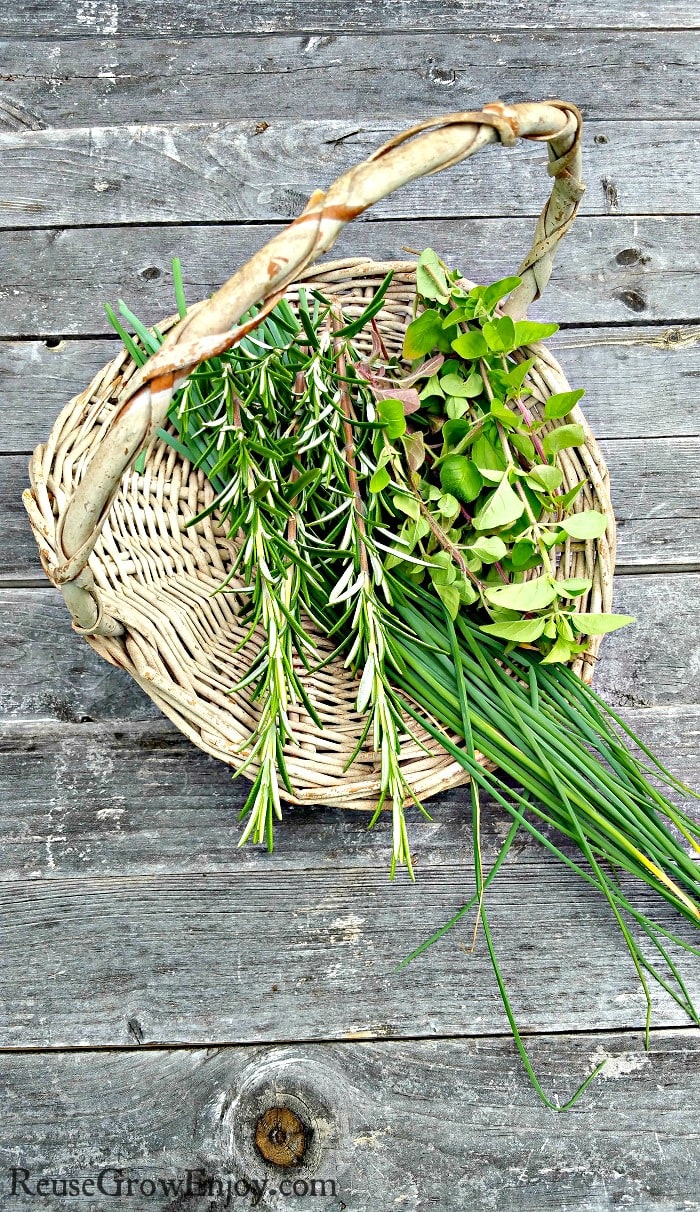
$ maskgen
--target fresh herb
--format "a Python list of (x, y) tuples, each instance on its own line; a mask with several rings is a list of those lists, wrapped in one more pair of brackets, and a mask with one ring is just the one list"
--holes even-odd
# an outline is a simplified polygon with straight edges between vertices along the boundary
[[(238, 551), (219, 592), (237, 594), (246, 640), (254, 630), (261, 643), (246, 675), (231, 692), (245, 691), (258, 710), (257, 724), (241, 748), (239, 772), (258, 767), (245, 807), (243, 837), (271, 846), (284, 792), (292, 793), (283, 753), (294, 736), (291, 706), (323, 724), (305, 689), (305, 672), (323, 662), (314, 637), (324, 634), (357, 680), (356, 707), (365, 721), (352, 761), (367, 740), (381, 759), (380, 793), (372, 825), (389, 806), (392, 820), (391, 876), (402, 863), (414, 877), (405, 808), (419, 803), (401, 768), (401, 742), (419, 726), (470, 774), (476, 893), (457, 915), (401, 963), (415, 959), (475, 906), (519, 1052), (540, 1096), (552, 1107), (534, 1075), (503, 984), (488, 920), (487, 891), (518, 830), (524, 829), (604, 897), (623, 935), (647, 999), (647, 1043), (651, 1008), (648, 978), (656, 980), (696, 1022), (700, 1022), (667, 943), (700, 952), (637, 908), (622, 881), (626, 874), (645, 884), (695, 926), (700, 924), (700, 870), (683, 843), (700, 853), (700, 828), (659, 785), (680, 796), (695, 794), (669, 773), (567, 664), (586, 649), (589, 640), (633, 621), (627, 616), (579, 611), (589, 579), (556, 577), (561, 543), (588, 543), (603, 536), (608, 521), (599, 511), (574, 509), (583, 482), (566, 486), (560, 453), (586, 442), (576, 411), (581, 390), (550, 395), (539, 417), (532, 402), (533, 344), (553, 335), (557, 325), (510, 319), (498, 306), (520, 279), (470, 288), (428, 248), (418, 262), (415, 316), (404, 337), (403, 361), (389, 356), (376, 323), (390, 277), (360, 316), (348, 319), (335, 300), (301, 290), (296, 310), (283, 300), (237, 346), (199, 366), (176, 396), (160, 436), (209, 477), (215, 499), (190, 525), (213, 513)], [(486, 792), (513, 817), (513, 825), (490, 871), (485, 872), (480, 846), (481, 792)], [(121, 321), (108, 309), (109, 318), (139, 365), (162, 340), (120, 304)], [(352, 341), (363, 328), (372, 328), (372, 352), (361, 358)], [(187, 313), (178, 263), (174, 266), (179, 315)], [(557, 834), (579, 849), (577, 860), (556, 843)], [(650, 769), (630, 752), (623, 732), (650, 762)], [(653, 947), (650, 959), (631, 928)]]

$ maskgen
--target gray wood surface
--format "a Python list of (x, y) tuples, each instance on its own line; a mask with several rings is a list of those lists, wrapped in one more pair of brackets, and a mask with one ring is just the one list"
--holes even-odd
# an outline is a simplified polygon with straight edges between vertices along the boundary
[[(146, 322), (171, 313), (170, 257), (181, 256), (189, 299), (200, 299), (295, 214), (309, 195), (410, 121), (488, 101), (568, 96), (584, 109), (586, 196), (536, 315), (563, 323), (552, 344), (584, 402), (610, 466), (620, 543), (614, 603), (639, 621), (604, 642), (595, 684), (643, 740), (694, 786), (700, 786), (700, 572), (698, 220), (697, 210), (698, 20), (689, 0), (633, 8), (600, 0), (478, 5), (445, 0), (214, 5), (114, 0), (31, 0), (21, 7), (0, 0), (0, 932), (4, 962), (0, 969), (0, 1207), (105, 1210), (122, 1202), (89, 1189), (102, 1167), (122, 1166), (138, 1183), (130, 1208), (250, 1207), (267, 1179), (259, 1206), (382, 1212), (397, 1209), (691, 1212), (700, 1208), (698, 1034), (669, 996), (655, 992), (651, 1055), (643, 1053), (644, 1000), (617, 930), (602, 900), (526, 836), (517, 840), (490, 897), (493, 932), (515, 1011), (544, 1087), (560, 1104), (599, 1060), (611, 1058), (576, 1109), (557, 1117), (536, 1101), (511, 1039), (481, 935), (472, 954), (468, 920), (400, 974), (395, 963), (465, 902), (474, 880), (465, 789), (435, 799), (430, 823), (414, 816), (417, 883), (388, 879), (389, 829), (383, 818), (371, 832), (359, 814), (312, 807), (286, 813), (274, 853), (235, 847), (245, 785), (186, 741), (124, 673), (103, 663), (72, 631), (62, 602), (43, 577), (20, 502), (28, 454), (63, 405), (116, 350), (102, 307), (122, 296)], [(525, 252), (548, 187), (542, 148), (498, 149), (394, 196), (347, 230), (331, 255), (365, 253), (384, 260), (429, 243), (479, 281), (512, 272)], [(259, 1112), (284, 1104), (313, 1131), (294, 1181), (333, 1180), (336, 1190), (293, 1199), (278, 1192), (285, 1172), (263, 1162), (253, 1143)], [(158, 1184), (197, 1168), (249, 1186), (199, 1201)], [(11, 1167), (30, 1170), (30, 1186), (49, 1175), (89, 1180), (84, 1196), (11, 1194)], [(507, 814), (486, 802), (482, 838), (488, 862), (507, 832)], [(684, 955), (681, 969), (700, 1000), (700, 964)], [(678, 925), (670, 910), (653, 908), (671, 929)]]
[[(278, 225), (262, 224), (164, 226), (8, 230), (3, 237), (8, 284), (0, 289), (0, 332), (3, 336), (100, 335), (108, 331), (103, 302), (123, 298), (144, 322), (155, 323), (174, 310), (170, 268), (173, 255), (181, 257), (187, 296), (193, 301), (207, 295), (279, 229)], [(684, 324), (696, 322), (700, 224), (697, 216), (679, 216), (670, 221), (661, 216), (609, 216), (582, 216), (566, 238), (545, 295), (532, 309), (532, 316), (577, 325), (650, 322)], [(342, 233), (331, 253), (333, 257), (368, 255), (379, 260), (403, 258), (405, 248), (435, 247), (445, 259), (475, 280), (490, 281), (515, 271), (531, 245), (535, 220), (522, 218), (386, 220), (359, 219)]]
[[(379, 0), (351, 0), (341, 6), (297, 0), (271, 4), (256, 0), (221, 7), (207, 0), (192, 11), (182, 4), (155, 0), (145, 9), (133, 0), (81, 0), (76, 4), (66, 0), (59, 0), (48, 10), (37, 0), (31, 0), (20, 10), (8, 0), (4, 0), (0, 12), (5, 33), (16, 37), (67, 38), (89, 34), (96, 40), (121, 34), (187, 33), (210, 36), (219, 32), (269, 34), (279, 31), (319, 33), (353, 30), (386, 36), (390, 31), (416, 33), (519, 29), (540, 31), (541, 27), (581, 27), (581, 9), (571, 0), (539, 0), (518, 8), (501, 0), (474, 9), (469, 0), (399, 0), (388, 11)], [(590, 0), (585, 9), (586, 28), (697, 28), (697, 11), (689, 0), (665, 0), (659, 5), (638, 6), (630, 12), (621, 2), (613, 5), (602, 0)]]
[[(186, 1169), (206, 1171), (198, 1177), (268, 1185), (259, 1206), (335, 1212), (344, 1210), (501, 1208), (606, 1212), (619, 1206), (666, 1212), (696, 1209), (698, 1174), (697, 1131), (688, 1110), (700, 1096), (697, 1034), (685, 1031), (655, 1031), (650, 1058), (640, 1054), (637, 1036), (621, 1033), (544, 1035), (528, 1042), (548, 1087), (563, 1101), (578, 1077), (608, 1055), (607, 1076), (598, 1080), (585, 1105), (559, 1117), (532, 1103), (521, 1086), (511, 1045), (505, 1039), (394, 1041), (261, 1047), (6, 1055), (4, 1059), (8, 1102), (4, 1119), (6, 1141), (30, 1141), (20, 1152), (9, 1144), (0, 1145), (3, 1188), (9, 1194), (12, 1165), (29, 1170), (31, 1191), (41, 1175), (65, 1174), (94, 1181), (106, 1166), (122, 1165), (124, 1180), (186, 1183)], [(267, 1088), (291, 1099), (307, 1123), (329, 1146), (317, 1172), (301, 1169), (300, 1181), (327, 1179), (326, 1194), (291, 1199), (275, 1194), (281, 1175), (270, 1175), (248, 1143)], [(144, 1199), (142, 1207), (183, 1208), (198, 1205), (182, 1193), (181, 1198)], [(49, 1205), (99, 1209), (120, 1204), (111, 1197)], [(669, 1093), (682, 1073), (688, 1105), (669, 1106)], [(29, 1209), (42, 1204), (21, 1191), (7, 1206)], [(255, 1206), (241, 1185), (231, 1207)], [(111, 1168), (102, 1185), (114, 1192), (116, 1178)], [(438, 1088), (440, 1098), (426, 1099), (426, 1091)], [(222, 1209), (223, 1199), (208, 1206)]]
[[(700, 367), (700, 326), (650, 326), (566, 329), (549, 339), (549, 345), (560, 360), (572, 385), (586, 389), (585, 412), (594, 431), (600, 439), (652, 438), (661, 436), (694, 437), (700, 432), (696, 393)], [(3, 453), (28, 453), (36, 444), (46, 439), (61, 402), (77, 394), (118, 351), (118, 339), (53, 339), (43, 340), (0, 340), (0, 380), (11, 406), (3, 416), (2, 445)], [(666, 402), (662, 421), (659, 412), (660, 392)]]
[[(429, 30), (420, 37), (411, 36), (411, 25), (381, 36), (340, 33), (317, 37), (229, 34), (210, 29), (205, 38), (189, 36), (189, 29), (169, 38), (162, 23), (147, 36), (125, 25), (116, 39), (101, 37), (85, 22), (68, 41), (53, 36), (36, 43), (26, 38), (26, 21), (20, 37), (8, 38), (12, 16), (0, 24), (0, 52), (4, 66), (0, 86), (0, 129), (19, 130), (45, 126), (84, 126), (128, 123), (247, 119), (272, 122), (285, 118), (339, 119), (355, 130), (354, 116), (361, 113), (372, 123), (404, 112), (415, 121), (427, 114), (481, 106), (487, 98), (523, 101), (561, 95), (574, 96), (589, 120), (604, 123), (594, 132), (613, 140), (618, 123), (654, 118), (670, 121), (698, 117), (697, 32), (667, 28), (654, 31), (581, 28), (578, 20), (568, 29), (539, 29), (535, 37), (515, 31), (516, 14), (511, 6), (508, 21), (495, 33), (470, 31), (445, 37)], [(479, 10), (487, 24), (494, 8), (490, 3)], [(535, 13), (536, 7), (519, 8), (520, 15)], [(663, 15), (666, 20), (672, 6), (665, 4)], [(344, 30), (353, 24), (343, 16)]]
[[(72, 226), (90, 224), (273, 221), (291, 218), (315, 188), (329, 184), (415, 120), (415, 109), (380, 122), (353, 113), (351, 121), (276, 121), (262, 129), (259, 121), (165, 123), (160, 126), (82, 126), (75, 129), (22, 130), (2, 136), (0, 162), (3, 173), (3, 215), (12, 227)], [(688, 161), (700, 148), (697, 122), (653, 122), (587, 124), (585, 142), (587, 188), (580, 214), (686, 214), (689, 208)], [(538, 215), (549, 193), (545, 150), (521, 143), (511, 150), (493, 147), (430, 181), (413, 183), (372, 208), (372, 219), (437, 217)], [(658, 140), (664, 144), (664, 174), (658, 173)]]

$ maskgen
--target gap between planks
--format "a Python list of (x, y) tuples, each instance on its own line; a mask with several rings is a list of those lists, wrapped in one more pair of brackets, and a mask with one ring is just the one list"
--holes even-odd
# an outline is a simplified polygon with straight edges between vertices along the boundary
[[(251, 1043), (227, 1039), (208, 1042), (187, 1041), (167, 1042), (148, 1042), (133, 1044), (104, 1044), (21, 1046), (0, 1046), (0, 1056), (17, 1056), (43, 1054), (108, 1054), (198, 1052), (216, 1050), (250, 1050)], [(402, 1046), (408, 1043), (440, 1042), (459, 1043), (470, 1041), (506, 1042), (514, 1040), (511, 1031), (496, 1031), (488, 1033), (455, 1033), (406, 1034), (390, 1036), (362, 1032), (331, 1035), (302, 1041), (304, 1048), (313, 1049), (330, 1045), (370, 1046), (376, 1044)], [(644, 1035), (644, 1028), (636, 1025), (577, 1029), (546, 1030), (519, 1028), (521, 1038), (542, 1040), (606, 1036), (623, 1037)], [(639, 1055), (646, 1057), (653, 1054), (653, 1041), (656, 1036), (676, 1036), (696, 1038), (698, 1028), (661, 1025), (650, 1028), (650, 1040), (652, 1044), (648, 1052), (643, 1049)], [(300, 1046), (300, 1041), (294, 1037), (267, 1038), (261, 1046), (267, 1048)]]

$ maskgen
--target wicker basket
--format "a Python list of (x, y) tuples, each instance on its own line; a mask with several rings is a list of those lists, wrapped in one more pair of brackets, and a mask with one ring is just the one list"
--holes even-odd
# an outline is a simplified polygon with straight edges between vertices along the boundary
[[(193, 307), (183, 322), (165, 321), (166, 341), (139, 371), (123, 351), (61, 413), (46, 444), (36, 448), (30, 463), (31, 488), (23, 495), (47, 575), (63, 594), (77, 630), (102, 657), (125, 670), (196, 745), (235, 767), (242, 762), (241, 745), (255, 724), (255, 711), (244, 694), (229, 695), (256, 651), (256, 638), (234, 656), (243, 632), (237, 616), (235, 594), (211, 596), (230, 567), (235, 548), (213, 516), (192, 528), (185, 524), (214, 497), (206, 477), (154, 436), (164, 420), (173, 394), (197, 363), (233, 345), (243, 332), (237, 321), (251, 305), (265, 300), (271, 308), (284, 293), (293, 305), (301, 282), (336, 297), (347, 315), (359, 314), (391, 267), (395, 274), (377, 323), (390, 352), (400, 351), (415, 292), (415, 263), (349, 259), (312, 267), (348, 221), (406, 182), (457, 163), (490, 142), (513, 144), (518, 136), (547, 142), (553, 190), (537, 224), (533, 247), (519, 270), (523, 283), (509, 298), (503, 311), (521, 318), (549, 279), (554, 248), (572, 222), (580, 199), (580, 115), (573, 105), (556, 101), (508, 106), (496, 102), (480, 112), (452, 114), (417, 126), (392, 140), (323, 193), (314, 192), (304, 212), (239, 270), (212, 298)], [(297, 739), (287, 749), (287, 766), (295, 791), (293, 801), (369, 809), (379, 790), (379, 766), (368, 742), (348, 771), (344, 769), (362, 729), (354, 706), (356, 683), (338, 663), (304, 679), (324, 726), (320, 731), (302, 709), (292, 717)], [(593, 583), (580, 608), (599, 612), (611, 608), (615, 534), (605, 464), (588, 427), (586, 445), (561, 454), (566, 487), (587, 479), (576, 507), (601, 509), (609, 519), (606, 534), (597, 542), (565, 544), (557, 575), (590, 577)], [(423, 733), (430, 757), (407, 737), (402, 756), (404, 774), (421, 799), (467, 780), (463, 769)], [(560, 366), (546, 349), (535, 347), (536, 362), (531, 374), (540, 404), (552, 393), (570, 390)], [(599, 641), (595, 638), (576, 671), (588, 680)], [(130, 470), (137, 454), (150, 442), (144, 474)]]

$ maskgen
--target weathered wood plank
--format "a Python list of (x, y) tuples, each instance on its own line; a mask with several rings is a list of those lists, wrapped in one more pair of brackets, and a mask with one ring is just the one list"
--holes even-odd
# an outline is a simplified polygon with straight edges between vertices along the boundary
[[(346, 866), (339, 857), (331, 871), (314, 864), (294, 871), (276, 864), (239, 864), (235, 870), (110, 877), (95, 875), (0, 881), (0, 917), (5, 949), (0, 977), (0, 1047), (122, 1046), (134, 1042), (215, 1044), (334, 1038), (503, 1034), (508, 1028), (482, 936), (470, 952), (473, 919), (432, 947), (407, 969), (395, 972), (397, 962), (453, 915), (473, 891), (473, 871), (467, 860), (422, 867), (414, 885), (403, 876), (391, 883), (387, 866)], [(519, 1023), (528, 1031), (643, 1028), (646, 1003), (622, 937), (604, 899), (553, 858), (546, 863), (518, 861), (502, 867), (489, 892), (489, 917), (502, 970)], [(696, 932), (657, 897), (633, 891), (639, 909), (692, 942)], [(654, 1025), (687, 1026), (688, 1018), (668, 994), (653, 987)], [(687, 954), (678, 960), (691, 999), (700, 999), (700, 964)]]
[[(697, 536), (700, 517), (700, 438), (662, 438), (630, 440), (625, 438), (602, 441), (602, 448), (610, 469), (614, 509), (618, 523), (618, 563), (626, 568), (671, 565), (700, 565), (700, 541)], [(21, 493), (28, 483), (26, 455), (0, 457), (0, 498), (3, 514), (2, 532), (3, 556), (0, 580), (32, 578), (43, 580), (35, 544), (21, 499)]]
[[(0, 834), (3, 838), (2, 878), (6, 880), (96, 875), (131, 876), (181, 872), (316, 870), (330, 873), (339, 865), (386, 870), (390, 862), (390, 836), (386, 821), (369, 831), (365, 814), (320, 807), (288, 808), (277, 830), (277, 845), (273, 855), (252, 847), (236, 848), (241, 829), (236, 820), (250, 787), (245, 780), (233, 782), (228, 768), (196, 748), (165, 718), (147, 721), (70, 724), (41, 721), (6, 722), (0, 746)], [(623, 718), (651, 750), (690, 785), (700, 789), (700, 709), (693, 707), (621, 709)], [(417, 871), (454, 862), (456, 854), (469, 860), (471, 849), (470, 811), (465, 790), (460, 788), (429, 800), (432, 823), (412, 813), (411, 834)], [(506, 812), (486, 799), (482, 814), (482, 841), (485, 855), (494, 855), (506, 829)], [(523, 833), (515, 848), (518, 864), (546, 868), (552, 864), (540, 845)]]
[[(21, 11), (5, 0), (0, 9), (1, 25), (6, 36), (44, 38), (87, 36), (97, 39), (112, 38), (121, 33), (144, 35), (210, 35), (221, 33), (273, 34), (279, 31), (322, 35), (339, 31), (386, 34), (397, 31), (453, 33), (466, 30), (534, 30), (582, 27), (582, 13), (574, 0), (542, 0), (516, 7), (503, 0), (496, 0), (476, 13), (466, 0), (452, 3), (448, 0), (400, 0), (388, 11), (380, 3), (352, 0), (341, 9), (314, 0), (313, 4), (292, 0), (270, 6), (258, 0), (247, 0), (220, 8), (210, 0), (199, 4), (193, 13), (185, 5), (156, 0), (145, 10), (133, 0), (84, 0), (76, 6), (67, 0), (58, 0), (48, 12), (39, 0), (31, 0)], [(689, 0), (667, 0), (657, 5), (636, 6), (632, 12), (622, 4), (611, 5), (602, 0), (591, 0), (585, 11), (585, 27), (612, 29), (697, 28), (697, 11)]]
[[(124, 672), (105, 663), (72, 632), (63, 600), (49, 586), (44, 592), (33, 589), (0, 589), (0, 632), (4, 640), (0, 657), (0, 706), (8, 717), (19, 719), (56, 719), (68, 722), (120, 720), (151, 720), (159, 715), (149, 700)], [(696, 607), (700, 593), (700, 574), (665, 575), (624, 575), (616, 577), (615, 609), (637, 616), (637, 623), (605, 639), (597, 675), (597, 687), (611, 702), (636, 707), (699, 704), (700, 616)]]
[[(511, 102), (566, 96), (578, 102), (587, 120), (598, 119), (604, 123), (599, 132), (614, 143), (619, 121), (698, 117), (697, 35), (687, 31), (596, 31), (580, 27), (579, 19), (572, 29), (538, 29), (534, 37), (513, 31), (513, 8), (499, 33), (456, 33), (448, 39), (429, 31), (415, 38), (410, 25), (378, 38), (343, 32), (318, 38), (269, 35), (264, 38), (207, 31), (207, 37), (166, 37), (160, 28), (154, 37), (133, 36), (128, 27), (114, 38), (77, 37), (42, 40), (40, 56), (26, 37), (0, 41), (0, 129), (20, 130), (34, 127), (248, 118), (270, 122), (283, 118), (340, 119), (350, 132), (362, 123), (347, 120), (357, 113), (414, 122), (430, 114), (477, 108), (496, 97)], [(492, 6), (479, 15), (488, 21)]]
[[(174, 309), (169, 265), (174, 254), (182, 259), (188, 298), (194, 302), (218, 286), (226, 272), (243, 264), (279, 227), (243, 224), (184, 227), (91, 228), (7, 231), (4, 236), (6, 276), (0, 291), (0, 337), (103, 334), (108, 330), (102, 304), (123, 297), (145, 322), (156, 323)], [(631, 319), (679, 323), (696, 321), (700, 218), (677, 216), (670, 221), (660, 217), (584, 216), (575, 224), (562, 249), (544, 298), (532, 308), (532, 315), (571, 324), (628, 323)], [(448, 261), (479, 281), (496, 280), (515, 269), (532, 242), (533, 222), (525, 219), (376, 221), (361, 219), (342, 232), (332, 256), (365, 255), (381, 260), (405, 256), (402, 249), (434, 246)]]
[[(292, 1205), (303, 1210), (368, 1212), (391, 1207), (493, 1210), (496, 1197), (500, 1208), (606, 1212), (627, 1205), (653, 1212), (695, 1208), (698, 1188), (698, 1140), (689, 1107), (700, 1097), (697, 1035), (688, 1031), (654, 1032), (649, 1058), (640, 1052), (639, 1038), (630, 1034), (553, 1036), (527, 1041), (539, 1073), (561, 1102), (599, 1057), (613, 1058), (573, 1112), (557, 1117), (536, 1101), (510, 1043), (504, 1040), (358, 1043), (234, 1048), (4, 1056), (4, 1137), (0, 1157), (9, 1205), (13, 1165), (28, 1169), (30, 1192), (43, 1175), (94, 1181), (107, 1168), (102, 1187), (115, 1192), (114, 1167), (123, 1167), (124, 1185), (132, 1177), (137, 1202), (140, 1182), (152, 1182), (162, 1198), (143, 1198), (143, 1206), (188, 1207), (187, 1170), (203, 1171), (190, 1179), (195, 1189), (218, 1178), (240, 1184), (230, 1206), (253, 1207), (264, 1184), (261, 1207), (287, 1208), (290, 1199), (276, 1195), (285, 1172), (265, 1164), (253, 1145), (258, 1115), (279, 1103), (301, 1113), (321, 1147), (286, 1178), (300, 1183)], [(29, 1209), (44, 1201), (17, 1188), (11, 1207)], [(100, 1208), (117, 1201), (110, 1197), (84, 1206)]]
[[(643, 327), (564, 330), (549, 340), (550, 348), (556, 351), (572, 384), (586, 389), (585, 410), (596, 435), (602, 438), (640, 438), (666, 436), (688, 437), (698, 433), (696, 382), (700, 373), (700, 326), (665, 328)], [(0, 341), (0, 380), (4, 392), (2, 447), (4, 453), (29, 452), (39, 442), (45, 440), (62, 405), (88, 384), (96, 372), (114, 356), (119, 345), (116, 338), (103, 340)], [(664, 398), (663, 418), (659, 411), (659, 398)]]
[[(0, 134), (0, 223), (8, 227), (72, 226), (89, 224), (275, 221), (291, 218), (314, 189), (347, 171), (412, 121), (410, 113), (389, 122), (353, 115), (352, 121), (273, 121), (266, 127), (256, 120), (128, 126), (91, 126)], [(688, 163), (700, 146), (697, 123), (677, 122), (605, 123), (606, 136), (595, 123), (585, 128), (585, 179), (589, 185), (582, 201), (581, 214), (686, 214), (695, 207), (688, 180)], [(377, 205), (372, 212), (376, 219), (425, 217), (538, 215), (547, 196), (546, 152), (521, 142), (507, 152), (490, 148), (478, 161), (467, 161), (425, 183), (413, 183)], [(658, 170), (660, 157), (665, 165), (663, 175)]]

